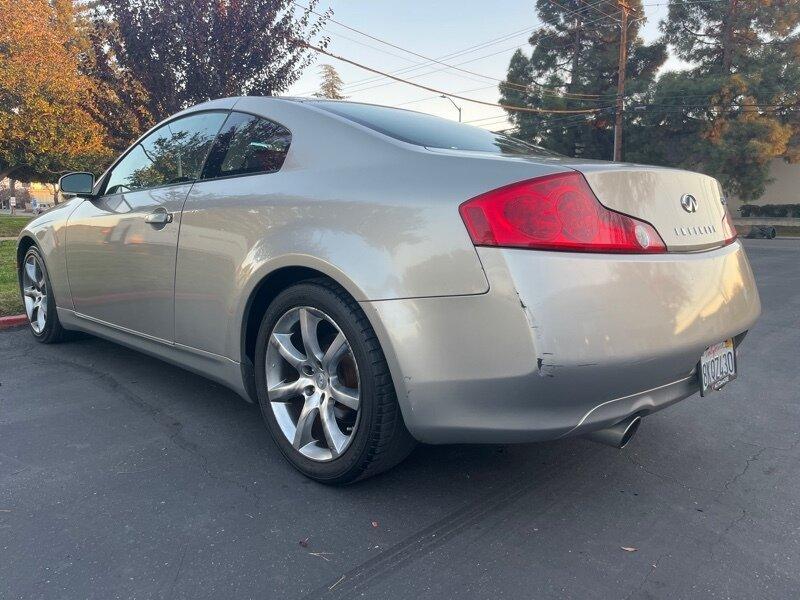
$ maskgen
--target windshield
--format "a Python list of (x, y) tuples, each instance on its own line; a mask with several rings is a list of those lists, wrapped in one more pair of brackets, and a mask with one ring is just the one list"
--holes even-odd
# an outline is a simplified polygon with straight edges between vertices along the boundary
[(557, 156), (554, 152), (506, 135), (422, 113), (389, 107), (349, 102), (311, 101), (314, 105), (396, 139), (409, 143), (430, 148), (477, 151), (508, 155), (540, 155)]

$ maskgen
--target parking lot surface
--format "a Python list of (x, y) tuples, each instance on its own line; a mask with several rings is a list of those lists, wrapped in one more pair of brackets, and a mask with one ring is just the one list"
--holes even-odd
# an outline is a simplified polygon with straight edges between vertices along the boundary
[(716, 395), (692, 398), (645, 419), (636, 438), (623, 452), (577, 439), (535, 445), (420, 447), (403, 464), (386, 474), (349, 487), (332, 488), (313, 483), (291, 469), (271, 443), (257, 408), (208, 380), (91, 336), (58, 346), (38, 346), (26, 330), (0, 332), (0, 598), (192, 598), (414, 598), (797, 598), (800, 580), (800, 240), (746, 241), (761, 294), (764, 314), (740, 348), (739, 379)]

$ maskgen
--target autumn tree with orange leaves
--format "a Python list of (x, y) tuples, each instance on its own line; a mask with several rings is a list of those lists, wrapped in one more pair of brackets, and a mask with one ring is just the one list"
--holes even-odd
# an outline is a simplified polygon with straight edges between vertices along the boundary
[(103, 129), (90, 115), (93, 82), (79, 72), (79, 57), (84, 49), (77, 28), (72, 0), (0, 0), (0, 179), (7, 176), (24, 181), (54, 181), (65, 171), (94, 169), (108, 159)]

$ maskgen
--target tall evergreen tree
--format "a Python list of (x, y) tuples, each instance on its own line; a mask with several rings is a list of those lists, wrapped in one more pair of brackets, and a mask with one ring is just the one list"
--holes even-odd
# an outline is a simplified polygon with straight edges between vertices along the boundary
[[(540, 114), (509, 111), (510, 118), (519, 136), (566, 155), (610, 159), (613, 147), (613, 107), (616, 95), (620, 31), (619, 12), (609, 0), (536, 0), (536, 11), (543, 25), (528, 39), (532, 47), (530, 56), (519, 50), (512, 56), (506, 80), (500, 84), (501, 100), (505, 104), (548, 109), (574, 109), (603, 107), (603, 111), (590, 115), (576, 115)], [(666, 59), (665, 45), (659, 43), (645, 46), (638, 34), (642, 19), (631, 19), (628, 26), (627, 49), (629, 58), (627, 68), (627, 91), (632, 97), (646, 90), (653, 80), (656, 72)], [(641, 0), (629, 2), (636, 14), (641, 15)]]
[(709, 173), (719, 178), (728, 191), (747, 201), (759, 198), (769, 180), (769, 164), (772, 159), (800, 160), (800, 37), (797, 31), (800, 24), (800, 0), (727, 0), (720, 2), (697, 3), (671, 0), (668, 17), (662, 24), (664, 38), (679, 57), (695, 65), (688, 70), (668, 73), (660, 78), (629, 138), (634, 142), (633, 159), (680, 166)]
[(342, 89), (343, 83), (335, 68), (327, 63), (320, 66), (321, 83), (319, 91), (313, 95), (316, 97), (338, 100), (342, 100), (346, 98), (342, 93)]

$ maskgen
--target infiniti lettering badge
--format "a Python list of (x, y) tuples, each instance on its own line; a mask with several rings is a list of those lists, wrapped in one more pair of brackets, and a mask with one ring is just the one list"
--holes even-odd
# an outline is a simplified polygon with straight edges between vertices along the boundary
[(716, 229), (714, 225), (699, 225), (701, 226), (679, 227), (675, 227), (674, 230), (676, 235), (680, 236), (684, 236), (703, 235), (716, 233)]
[(693, 195), (689, 194), (684, 194), (680, 199), (681, 206), (686, 212), (693, 213), (697, 211), (697, 205), (698, 207), (697, 199)]

